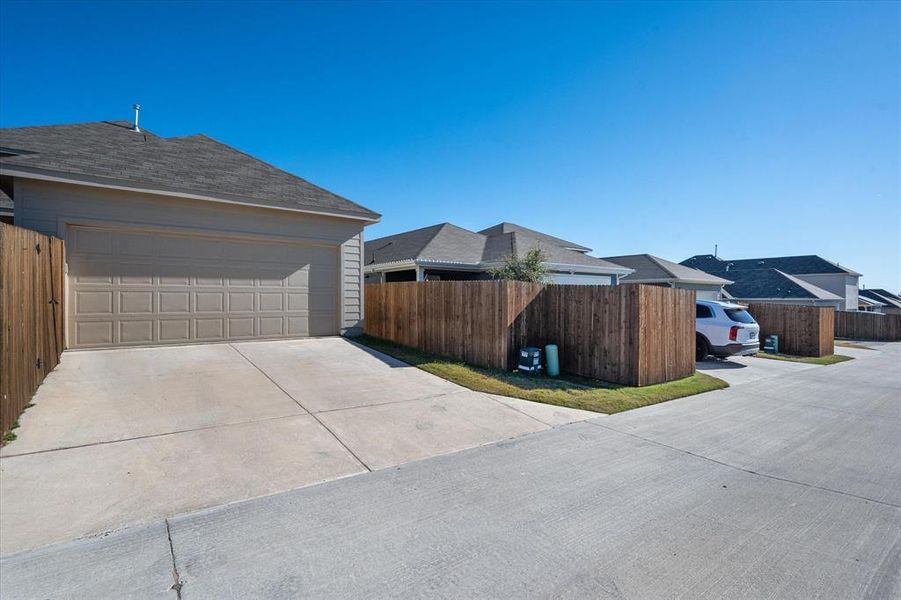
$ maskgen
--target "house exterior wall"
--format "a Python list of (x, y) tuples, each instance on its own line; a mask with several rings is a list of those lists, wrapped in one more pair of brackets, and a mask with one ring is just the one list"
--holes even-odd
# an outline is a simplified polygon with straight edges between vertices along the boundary
[(17, 225), (66, 239), (68, 224), (142, 227), (184, 233), (207, 233), (301, 241), (307, 240), (334, 245), (339, 248), (341, 281), (340, 296), (341, 333), (354, 336), (362, 331), (363, 309), (363, 293), (362, 256), (363, 252), (362, 221), (237, 205), (176, 198), (153, 194), (16, 178), (15, 182), (15, 218)]
[(616, 285), (616, 275), (577, 274), (561, 273), (552, 272), (548, 274), (548, 281), (555, 284), (574, 285)]
[(859, 276), (842, 273), (829, 273), (827, 274), (806, 274), (794, 275), (798, 278), (840, 296), (843, 300), (840, 306), (839, 310), (847, 310), (852, 311), (857, 310), (858, 304), (858, 286)]
[[(493, 280), (492, 275), (488, 271), (461, 270), (420, 267), (420, 280), (472, 281), (477, 280)], [(550, 272), (548, 276), (548, 283), (570, 285), (616, 285), (616, 275), (611, 275)], [(407, 273), (411, 269), (391, 270), (378, 271), (366, 274), (365, 283), (379, 283), (395, 281), (413, 281), (417, 279), (397, 275), (401, 273)]]
[(672, 287), (679, 289), (691, 290), (695, 291), (697, 299), (717, 300), (721, 300), (723, 286), (718, 285), (693, 284), (680, 282), (660, 281), (631, 281), (627, 278), (621, 281), (621, 284), (626, 285), (631, 284), (650, 285), (658, 287)]
[(697, 299), (716, 300), (721, 300), (722, 296), (722, 285), (716, 285), (691, 284), (683, 283), (676, 283), (674, 287), (678, 289), (695, 290)]

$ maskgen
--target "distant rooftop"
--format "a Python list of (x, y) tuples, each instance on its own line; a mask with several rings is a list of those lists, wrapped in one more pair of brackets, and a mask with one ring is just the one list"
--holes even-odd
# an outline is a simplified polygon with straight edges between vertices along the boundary
[(864, 297), (884, 305), (896, 308), (901, 308), (901, 297), (886, 290), (877, 288), (859, 289), (859, 297)]
[(611, 273), (629, 273), (630, 269), (587, 254), (589, 248), (511, 223), (501, 223), (478, 232), (474, 232), (449, 223), (442, 223), (365, 242), (365, 265), (378, 265), (411, 261), (419, 261), (485, 267), (501, 263), (509, 255), (521, 255), (534, 248), (540, 249), (547, 257), (547, 262), (551, 264), (588, 267), (605, 270)]
[(631, 255), (604, 257), (604, 260), (633, 269), (634, 272), (624, 277), (623, 282), (677, 282), (695, 284), (724, 285), (733, 281), (707, 273), (701, 270), (689, 267), (649, 254), (636, 254)]
[(742, 259), (725, 259), (710, 254), (705, 255), (696, 255), (681, 262), (682, 265), (700, 269), (706, 272), (718, 274), (730, 273), (736, 270), (764, 269), (773, 268), (785, 273), (796, 275), (830, 273), (846, 273), (852, 275), (860, 275), (859, 273), (816, 255), (808, 255)]

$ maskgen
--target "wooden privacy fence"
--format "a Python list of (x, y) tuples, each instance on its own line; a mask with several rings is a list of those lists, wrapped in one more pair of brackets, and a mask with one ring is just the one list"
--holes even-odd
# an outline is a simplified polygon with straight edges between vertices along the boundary
[(365, 288), (365, 333), (429, 352), (459, 359), (474, 365), (507, 369), (515, 368), (518, 348), (555, 343), (559, 346), (561, 369), (565, 372), (627, 385), (647, 385), (686, 377), (694, 372), (695, 294), (691, 291), (639, 285), (619, 286), (586, 286), (544, 285), (506, 281), (439, 281), (371, 284)]
[(63, 328), (64, 302), (64, 244), (62, 240), (29, 230), (0, 223), (0, 428), (5, 434), (19, 416), (44, 378), (58, 363), (64, 345)]
[(819, 357), (834, 354), (834, 337), (835, 311), (832, 307), (822, 307), (782, 304), (750, 302), (748, 310), (760, 326), (760, 339), (762, 347), (765, 336), (775, 334), (779, 336), (779, 352), (793, 355)]
[(842, 312), (836, 313), (835, 332), (835, 337), (861, 340), (878, 341), (901, 341), (901, 315), (877, 314), (862, 312)]

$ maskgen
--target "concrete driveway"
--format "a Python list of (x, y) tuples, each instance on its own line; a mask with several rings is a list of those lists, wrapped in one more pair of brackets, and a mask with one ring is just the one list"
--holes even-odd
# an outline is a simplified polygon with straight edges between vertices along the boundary
[(0, 450), (0, 551), (3, 555), (204, 508), (309, 485), (505, 439), (598, 415), (473, 392), (338, 337), (306, 340), (75, 352), (65, 352), (61, 365), (44, 381), (16, 431), (18, 439)]
[[(821, 365), (815, 365), (796, 362), (776, 360), (749, 356), (734, 356), (724, 359), (719, 359), (711, 357), (696, 363), (697, 370), (719, 378), (734, 386), (822, 367)], [(869, 349), (835, 346), (835, 353), (850, 356), (854, 358), (871, 358), (879, 346), (873, 343), (868, 343), (873, 348)]]
[(241, 598), (601, 598), (620, 599), (683, 598), (749, 598), (888, 599), (901, 597), (901, 352), (901, 344), (893, 344), (849, 362), (777, 376), (372, 473), (202, 511), (94, 538), (25, 553), (0, 561), (0, 589), (11, 598), (81, 597), (198, 599)]

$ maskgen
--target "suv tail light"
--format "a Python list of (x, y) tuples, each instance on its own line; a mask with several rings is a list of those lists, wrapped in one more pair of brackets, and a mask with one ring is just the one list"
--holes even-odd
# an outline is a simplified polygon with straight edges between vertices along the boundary
[(730, 328), (729, 335), (729, 339), (732, 341), (737, 341), (738, 332), (740, 328), (737, 326), (733, 326)]

